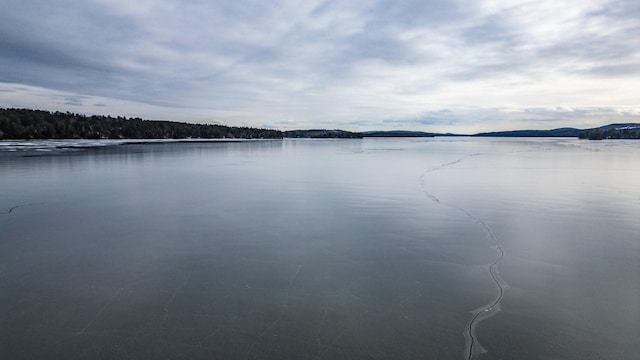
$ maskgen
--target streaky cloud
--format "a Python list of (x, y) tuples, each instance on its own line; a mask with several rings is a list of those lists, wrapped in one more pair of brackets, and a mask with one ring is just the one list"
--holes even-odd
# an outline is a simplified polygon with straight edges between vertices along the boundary
[[(567, 125), (590, 125), (605, 115), (591, 111), (534, 113), (528, 109), (605, 109), (614, 116), (638, 116), (621, 110), (640, 107), (640, 36), (640, 3), (631, 0), (563, 1), (370, 1), (359, 2), (327, 1), (219, 2), (170, 0), (129, 2), (118, 0), (69, 1), (6, 0), (0, 6), (0, 83), (4, 83), (0, 103), (33, 107), (73, 107), (73, 111), (138, 114), (145, 118), (224, 122), (228, 124), (313, 127), (326, 126), (365, 129), (371, 126), (386, 128), (402, 126), (415, 130), (438, 131), (445, 126), (484, 130), (499, 126), (512, 128), (527, 120), (534, 126), (543, 121)], [(451, 113), (436, 113), (446, 107)]]

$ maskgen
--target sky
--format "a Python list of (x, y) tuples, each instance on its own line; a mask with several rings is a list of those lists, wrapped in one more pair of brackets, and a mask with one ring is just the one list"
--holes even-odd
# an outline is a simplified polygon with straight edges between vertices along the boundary
[(393, 1), (341, 0), (268, 1), (152, 0), (4, 0), (0, 2), (0, 107), (14, 107), (178, 121), (282, 129), (408, 130), (467, 133), (496, 130), (590, 127), (611, 123), (640, 122), (640, 0), (479, 0), (467, 1), (401, 0)]

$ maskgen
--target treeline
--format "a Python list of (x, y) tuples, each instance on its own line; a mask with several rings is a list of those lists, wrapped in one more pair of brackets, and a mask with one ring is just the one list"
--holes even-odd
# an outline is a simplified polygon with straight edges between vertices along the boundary
[(433, 137), (437, 134), (417, 131), (392, 130), (394, 131), (372, 131), (362, 132), (363, 136), (368, 137)]
[(582, 139), (598, 140), (609, 139), (640, 139), (640, 127), (630, 127), (626, 128), (618, 128), (602, 129), (600, 128), (584, 130), (580, 131), (578, 136)]
[(557, 128), (559, 129), (543, 130), (521, 130), (507, 131), (489, 132), (479, 133), (472, 136), (485, 137), (578, 137), (580, 130), (575, 128)]
[(283, 137), (282, 131), (242, 127), (230, 127), (219, 125), (194, 124), (166, 121), (145, 120), (138, 118), (133, 118), (105, 116), (87, 116), (78, 114), (25, 109), (0, 109), (0, 139), (145, 139), (217, 138), (270, 139), (279, 139)]
[(313, 130), (293, 130), (284, 132), (284, 137), (289, 138), (362, 138), (362, 134), (341, 130), (335, 130), (315, 129)]

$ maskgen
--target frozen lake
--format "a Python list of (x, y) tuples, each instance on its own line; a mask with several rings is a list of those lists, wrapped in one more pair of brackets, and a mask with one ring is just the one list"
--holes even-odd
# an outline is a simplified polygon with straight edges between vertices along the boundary
[(0, 147), (0, 359), (141, 359), (145, 358), (294, 359), (638, 359), (640, 353), (640, 141), (592, 141), (569, 139), (444, 138), (408, 139), (314, 140), (129, 144), (74, 143), (2, 143)]

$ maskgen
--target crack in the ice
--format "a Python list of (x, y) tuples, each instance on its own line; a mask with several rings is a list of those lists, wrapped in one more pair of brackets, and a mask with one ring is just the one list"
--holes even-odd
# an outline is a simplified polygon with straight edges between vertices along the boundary
[(41, 205), (45, 204), (44, 202), (40, 202), (38, 203), (31, 203), (18, 205), (14, 206), (3, 212), (0, 212), (0, 215), (8, 214), (12, 213), (15, 209), (23, 207), (39, 205)]
[(111, 304), (115, 299), (124, 289), (124, 287), (121, 287), (116, 290), (105, 303), (92, 318), (82, 329), (77, 332), (76, 331), (76, 335), (83, 335), (93, 324)]
[(487, 223), (474, 215), (464, 208), (444, 203), (437, 197), (426, 189), (426, 175), (432, 172), (444, 169), (459, 163), (468, 158), (481, 155), (481, 153), (475, 153), (466, 155), (456, 160), (443, 164), (437, 166), (424, 171), (420, 177), (420, 184), (422, 189), (426, 196), (434, 202), (457, 210), (463, 213), (468, 217), (481, 225), (484, 229), (488, 237), (493, 242), (498, 253), (498, 258), (488, 265), (488, 270), (489, 274), (498, 289), (498, 296), (491, 302), (473, 311), (475, 314), (471, 319), (464, 333), (465, 337), (465, 359), (470, 360), (474, 357), (475, 353), (482, 353), (484, 350), (478, 341), (475, 333), (475, 329), (478, 323), (496, 314), (500, 309), (500, 304), (503, 298), (505, 288), (507, 284), (501, 277), (498, 272), (498, 265), (503, 259), (505, 255), (504, 249), (491, 228)]
[(426, 175), (429, 173), (440, 170), (452, 166), (461, 162), (467, 158), (481, 155), (481, 153), (472, 153), (474, 154), (469, 154), (462, 157), (456, 160), (443, 164), (431, 168), (424, 171), (420, 177), (420, 184), (423, 191), (428, 198), (437, 203), (442, 203), (435, 195), (431, 193), (426, 190)]

